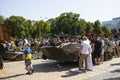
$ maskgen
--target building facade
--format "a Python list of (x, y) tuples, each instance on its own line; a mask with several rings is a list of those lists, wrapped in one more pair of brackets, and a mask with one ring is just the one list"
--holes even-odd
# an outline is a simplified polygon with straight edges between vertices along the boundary
[(117, 18), (113, 18), (113, 19), (108, 21), (104, 21), (102, 22), (102, 26), (105, 26), (109, 29), (116, 29), (117, 32), (120, 32), (120, 17), (115, 17)]

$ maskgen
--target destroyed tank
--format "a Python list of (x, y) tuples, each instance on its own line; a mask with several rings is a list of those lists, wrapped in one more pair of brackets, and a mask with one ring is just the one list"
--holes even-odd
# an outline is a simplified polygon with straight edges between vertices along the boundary
[(8, 38), (9, 33), (8, 28), (8, 26), (1, 24), (0, 25), (0, 69), (3, 69), (3, 63), (2, 59), (5, 55), (5, 50), (3, 45), (2, 44), (4, 41), (5, 40), (9, 39)]
[(41, 48), (42, 54), (42, 58), (45, 59), (49, 59), (56, 60), (60, 62), (74, 62), (78, 61), (79, 56), (78, 56), (80, 48), (80, 44), (76, 42), (68, 42), (66, 43), (61, 43), (60, 45), (56, 46), (42, 46)]
[[(4, 24), (0, 24), (0, 57), (1, 55), (0, 59), (1, 58), (5, 60), (19, 60), (17, 59), (21, 60), (21, 55), (23, 54), (18, 55), (20, 54), (15, 53), (15, 51), (11, 50), (13, 51), (10, 51), (5, 48), (6, 44), (5, 43), (7, 40), (14, 41), (14, 38), (10, 36), (11, 34), (9, 31), (9, 27), (8, 26)], [(12, 49), (11, 47), (10, 49)], [(1, 60), (0, 62), (1, 64)]]

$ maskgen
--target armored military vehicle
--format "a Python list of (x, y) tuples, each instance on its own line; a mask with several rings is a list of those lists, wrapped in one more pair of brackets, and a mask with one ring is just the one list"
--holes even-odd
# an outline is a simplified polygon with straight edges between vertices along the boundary
[(9, 31), (8, 32), (8, 27), (6, 25), (0, 24), (0, 65), (0, 69), (3, 69), (3, 63), (2, 58), (3, 58), (5, 54), (5, 50), (3, 45), (1, 43), (5, 41), (4, 40), (8, 39)]
[(75, 42), (69, 42), (65, 43), (61, 43), (60, 45), (56, 46), (42, 46), (41, 48), (42, 54), (42, 58), (45, 59), (49, 59), (56, 60), (60, 62), (73, 62), (78, 61), (79, 56), (78, 55), (80, 50), (80, 46), (79, 43)]

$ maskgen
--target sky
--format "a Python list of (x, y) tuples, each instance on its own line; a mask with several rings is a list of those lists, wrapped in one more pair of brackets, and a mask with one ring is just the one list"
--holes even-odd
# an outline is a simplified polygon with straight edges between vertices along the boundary
[(120, 0), (0, 0), (0, 15), (5, 16), (3, 17), (8, 18), (13, 15), (18, 16), (22, 16), (27, 19), (34, 20), (46, 20), (52, 18), (54, 18), (60, 16), (61, 13), (70, 12), (71, 12), (75, 13), (80, 14), (80, 18), (85, 19), (87, 21), (93, 22), (97, 20), (102, 21), (100, 22), (105, 21), (112, 20), (112, 18), (116, 17), (120, 17)]

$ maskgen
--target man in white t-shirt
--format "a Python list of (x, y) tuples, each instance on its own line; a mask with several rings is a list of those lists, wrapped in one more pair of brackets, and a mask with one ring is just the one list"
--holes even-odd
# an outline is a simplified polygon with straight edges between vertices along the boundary
[(79, 69), (81, 72), (82, 69), (83, 63), (85, 60), (85, 70), (88, 70), (88, 59), (87, 61), (88, 56), (90, 53), (90, 45), (87, 40), (87, 37), (83, 37), (83, 41), (81, 43), (81, 53), (79, 61)]

